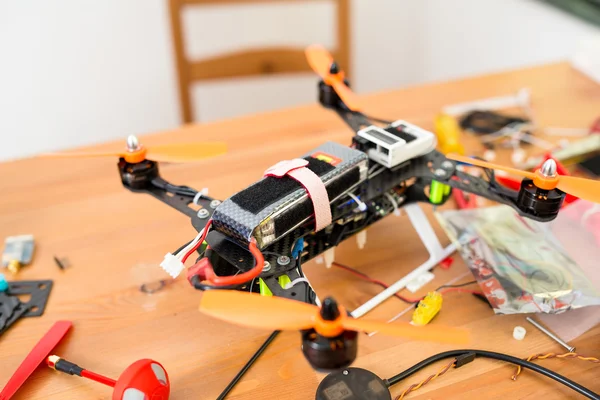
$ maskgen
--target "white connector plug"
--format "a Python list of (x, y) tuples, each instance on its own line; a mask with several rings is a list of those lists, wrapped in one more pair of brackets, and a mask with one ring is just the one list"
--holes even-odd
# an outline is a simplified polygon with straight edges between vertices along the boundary
[(367, 241), (367, 231), (368, 230), (364, 229), (362, 230), (356, 234), (356, 237), (357, 245), (359, 249), (360, 250), (364, 249), (365, 246)]
[(160, 265), (166, 273), (167, 272), (173, 279), (180, 275), (180, 273), (186, 268), (182, 261), (171, 253), (167, 253), (164, 258)]
[(335, 247), (331, 247), (323, 252), (323, 256), (326, 268), (331, 268), (332, 265), (335, 259)]

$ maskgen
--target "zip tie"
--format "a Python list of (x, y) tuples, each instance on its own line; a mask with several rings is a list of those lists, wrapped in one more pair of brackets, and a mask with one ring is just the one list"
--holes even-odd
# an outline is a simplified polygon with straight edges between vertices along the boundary
[(292, 281), (285, 285), (284, 289), (289, 289), (301, 282), (306, 282), (310, 287), (310, 284), (307, 278), (303, 277), (301, 277)]
[(358, 205), (358, 209), (363, 212), (367, 210), (367, 207), (365, 203), (360, 200), (357, 196), (352, 193), (348, 193), (348, 196), (352, 198), (357, 204)]
[(394, 199), (392, 195), (387, 192), (385, 192), (384, 195), (392, 204), (394, 208), (394, 212), (393, 212), (395, 216), (400, 216), (400, 212), (398, 208), (399, 208), (397, 201)]

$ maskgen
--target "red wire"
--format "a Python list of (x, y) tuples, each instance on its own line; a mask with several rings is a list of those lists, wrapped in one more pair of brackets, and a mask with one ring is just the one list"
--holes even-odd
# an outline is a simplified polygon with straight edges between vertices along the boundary
[(443, 289), (439, 292), (442, 294), (450, 292), (454, 292), (469, 293), (479, 295), (484, 295), (484, 293), (480, 291), (473, 290), (461, 288), (445, 288), (447, 289)]
[(255, 265), (251, 270), (237, 275), (221, 277), (216, 275), (209, 263), (209, 266), (205, 272), (206, 279), (217, 286), (239, 285), (247, 282), (257, 277), (262, 273), (264, 266), (264, 256), (258, 248), (254, 239), (251, 239), (249, 246), (249, 250), (255, 260)]
[[(333, 262), (332, 265), (341, 268), (362, 279), (371, 283), (376, 284), (386, 289), (390, 287), (383, 282), (372, 278), (367, 275), (362, 273), (347, 266), (340, 264), (336, 262)], [(405, 302), (410, 303), (417, 303), (420, 299), (415, 300), (406, 298), (396, 293), (395, 292), (394, 296)]]
[[(387, 289), (389, 286), (383, 282), (369, 277), (369, 276), (342, 264), (336, 263), (338, 262), (333, 262), (332, 265), (343, 269), (361, 278), (366, 281), (379, 285)], [(477, 291), (468, 289), (460, 288), (447, 288), (439, 291), (440, 294), (451, 292), (458, 292), (475, 294), (480, 295), (484, 295), (481, 291)], [(411, 303), (417, 303), (425, 297), (423, 297), (416, 299), (407, 298), (400, 295), (396, 293), (394, 296), (406, 302)]]
[(182, 263), (185, 263), (191, 254), (193, 254), (201, 245), (204, 241), (207, 235), (209, 230), (212, 223), (212, 219), (210, 219), (207, 223), (204, 229), (203, 235), (193, 248), (185, 254), (185, 255), (182, 259)]
[(116, 381), (112, 379), (88, 370), (82, 370), (81, 373), (81, 377), (84, 377), (90, 379), (99, 383), (113, 387), (115, 387), (116, 383)]

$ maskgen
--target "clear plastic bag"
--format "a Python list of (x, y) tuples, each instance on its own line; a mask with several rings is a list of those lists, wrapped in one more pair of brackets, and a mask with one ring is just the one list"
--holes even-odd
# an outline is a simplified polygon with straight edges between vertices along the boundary
[[(448, 235), (457, 245), (461, 255), (471, 270), (496, 313), (501, 314), (528, 313), (534, 312), (549, 313), (559, 313), (572, 309), (593, 305), (600, 305), (600, 292), (570, 254), (569, 248), (558, 240), (553, 230), (575, 225), (578, 218), (574, 208), (568, 213), (565, 208), (553, 223), (540, 223), (519, 216), (514, 210), (507, 206), (497, 206), (485, 208), (443, 211), (435, 214)], [(570, 240), (580, 245), (585, 242), (585, 246), (579, 248), (575, 251), (586, 253), (585, 258), (593, 257), (598, 254), (594, 260), (597, 265), (600, 260), (600, 253), (597, 242), (589, 239), (590, 234), (582, 228), (570, 229)], [(576, 207), (579, 201), (566, 208)], [(581, 236), (578, 241), (576, 234)]]

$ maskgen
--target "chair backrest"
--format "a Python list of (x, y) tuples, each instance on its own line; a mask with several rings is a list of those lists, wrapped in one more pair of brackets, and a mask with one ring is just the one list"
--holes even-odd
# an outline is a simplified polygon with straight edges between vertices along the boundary
[[(194, 121), (191, 91), (192, 84), (199, 81), (204, 81), (217, 79), (286, 73), (297, 73), (311, 71), (305, 59), (303, 48), (287, 47), (280, 47), (258, 48), (229, 53), (215, 57), (199, 60), (191, 60), (187, 57), (185, 49), (185, 41), (182, 23), (182, 9), (186, 6), (195, 5), (199, 6), (209, 4), (264, 3), (264, 0), (168, 0), (174, 49), (177, 69), (179, 94), (181, 106), (181, 115), (183, 123), (190, 123)], [(349, 0), (331, 0), (336, 4), (337, 32), (337, 47), (331, 51), (336, 60), (345, 71), (346, 75), (350, 75), (350, 21)], [(294, 0), (271, 0), (282, 2), (289, 2)]]

